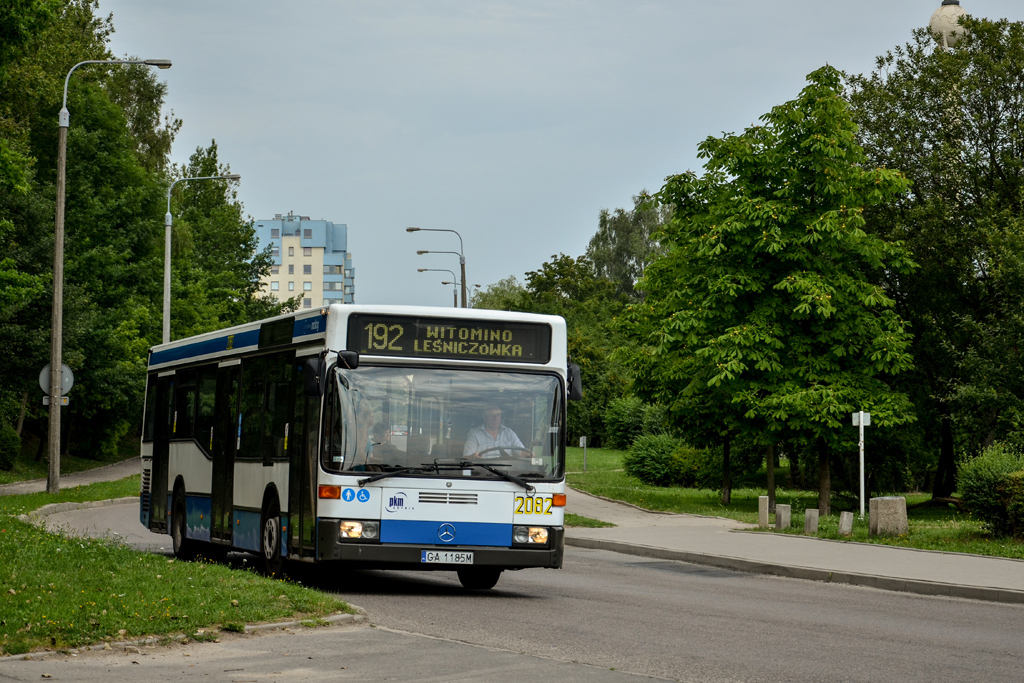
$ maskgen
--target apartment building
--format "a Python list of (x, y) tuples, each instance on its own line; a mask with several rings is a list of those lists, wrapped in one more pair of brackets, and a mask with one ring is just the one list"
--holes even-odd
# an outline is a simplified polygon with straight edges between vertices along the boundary
[(354, 281), (355, 273), (347, 246), (347, 225), (323, 220), (312, 220), (307, 216), (298, 216), (290, 212), (286, 215), (276, 214), (273, 219), (256, 221), (255, 228), (260, 252), (270, 244), (274, 264), (270, 275), (263, 279), (263, 290), (281, 300), (301, 295), (300, 308), (311, 308), (334, 303), (354, 304)]

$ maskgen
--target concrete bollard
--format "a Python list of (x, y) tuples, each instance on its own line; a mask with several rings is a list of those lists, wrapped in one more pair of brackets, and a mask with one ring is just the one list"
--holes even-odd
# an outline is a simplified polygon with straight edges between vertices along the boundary
[(818, 534), (819, 516), (819, 509), (805, 509), (805, 515), (804, 534)]
[(791, 525), (791, 505), (785, 504), (777, 504), (776, 507), (775, 526), (776, 530), (788, 529)]
[(869, 499), (869, 536), (895, 536), (907, 534), (909, 530), (906, 508), (906, 500), (902, 497), (881, 497)]
[(853, 517), (853, 512), (840, 512), (839, 527), (838, 532), (840, 536), (848, 537), (852, 535)]
[(768, 520), (769, 518), (768, 505), (769, 500), (768, 496), (759, 496), (758, 503), (758, 524), (759, 528), (764, 529), (768, 527)]

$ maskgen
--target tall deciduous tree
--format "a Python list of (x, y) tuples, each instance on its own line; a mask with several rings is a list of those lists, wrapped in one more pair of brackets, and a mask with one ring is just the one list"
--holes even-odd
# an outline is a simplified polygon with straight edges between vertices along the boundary
[(849, 78), (849, 94), (860, 141), (872, 165), (900, 168), (913, 183), (912, 192), (871, 208), (866, 214), (869, 232), (904, 241), (921, 267), (913, 273), (886, 273), (885, 287), (916, 332), (913, 349), (917, 370), (900, 381), (921, 407), (926, 446), (940, 454), (933, 494), (941, 498), (954, 492), (955, 450), (975, 452), (998, 437), (1024, 439), (1024, 250), (1024, 134), (1024, 23), (965, 18), (963, 36), (955, 50), (942, 50), (925, 29), (915, 32), (912, 41), (879, 58), (873, 74)]
[(633, 308), (628, 325), (641, 348), (631, 358), (639, 394), (667, 405), (681, 424), (691, 424), (698, 415), (703, 436), (716, 431), (726, 446), (736, 433), (799, 433), (818, 445), (820, 461), (819, 508), (826, 515), (830, 508), (829, 454), (842, 442), (841, 431), (853, 410), (869, 410), (879, 425), (913, 419), (908, 400), (888, 386), (888, 377), (911, 368), (910, 335), (879, 280), (884, 271), (906, 272), (912, 264), (904, 247), (864, 232), (863, 208), (905, 193), (909, 184), (898, 171), (864, 168), (865, 158), (854, 137), (855, 128), (840, 92), (840, 74), (829, 66), (809, 74), (808, 85), (795, 100), (776, 107), (741, 134), (707, 139), (699, 148), (705, 171), (700, 177), (690, 172), (669, 178), (657, 198), (675, 207), (674, 217), (657, 237), (668, 253), (650, 265), (638, 287), (648, 294), (644, 304)]
[(599, 214), (599, 228), (588, 244), (586, 255), (593, 265), (597, 275), (608, 279), (615, 283), (618, 292), (634, 299), (642, 298), (642, 293), (636, 290), (636, 283), (649, 263), (662, 252), (653, 236), (671, 214), (671, 208), (653, 203), (645, 190), (638, 195), (633, 197), (634, 207), (630, 209), (618, 208), (612, 211), (604, 209)]

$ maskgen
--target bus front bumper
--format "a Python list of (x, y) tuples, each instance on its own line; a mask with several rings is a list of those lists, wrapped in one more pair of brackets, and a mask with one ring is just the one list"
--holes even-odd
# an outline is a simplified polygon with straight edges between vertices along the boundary
[(436, 570), (451, 571), (467, 565), (455, 564), (421, 563), (422, 551), (464, 551), (473, 553), (473, 566), (490, 566), (511, 569), (536, 568), (561, 568), (564, 554), (564, 527), (550, 527), (549, 543), (541, 548), (477, 546), (441, 546), (422, 544), (374, 543), (343, 540), (339, 538), (337, 520), (320, 519), (318, 527), (317, 559), (321, 561), (337, 561), (359, 565), (366, 568), (416, 569), (423, 571)]

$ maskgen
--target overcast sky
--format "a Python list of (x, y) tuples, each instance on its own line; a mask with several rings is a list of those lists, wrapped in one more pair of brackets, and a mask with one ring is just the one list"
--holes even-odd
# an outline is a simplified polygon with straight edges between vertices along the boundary
[[(157, 72), (168, 84), (167, 106), (184, 122), (172, 156), (179, 163), (215, 138), (223, 161), (243, 177), (238, 192), (248, 214), (257, 220), (288, 212), (348, 224), (358, 303), (451, 305), (451, 288), (440, 285), (447, 273), (417, 273), (417, 267), (458, 269), (457, 255), (415, 255), (417, 249), (458, 251), (458, 238), (450, 233), (405, 233), (406, 226), (457, 230), (464, 240), (468, 284), (487, 284), (537, 268), (554, 254), (581, 255), (595, 231), (601, 208), (632, 207), (632, 197), (644, 188), (656, 192), (667, 175), (700, 168), (695, 146), (707, 136), (743, 130), (772, 107), (797, 96), (808, 73), (827, 63), (849, 72), (869, 72), (876, 56), (909, 40), (912, 29), (924, 26), (942, 0), (826, 0), (582, 1), (309, 0), (287, 4), (278, 0), (100, 0), (100, 13), (114, 13), (113, 53), (173, 60), (173, 69)], [(1024, 19), (1021, 0), (962, 0), (963, 9), (978, 17)]]

